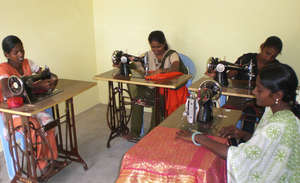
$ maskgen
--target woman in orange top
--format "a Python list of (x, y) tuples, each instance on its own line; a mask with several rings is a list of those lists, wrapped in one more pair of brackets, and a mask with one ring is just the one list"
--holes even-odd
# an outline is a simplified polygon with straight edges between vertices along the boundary
[[(15, 36), (11, 35), (2, 40), (2, 48), (4, 52), (5, 57), (7, 58), (7, 62), (0, 64), (0, 102), (5, 102), (8, 98), (13, 97), (9, 91), (7, 87), (8, 78), (12, 75), (15, 75), (19, 77), (32, 75), (33, 73), (37, 73), (41, 72), (41, 68), (29, 60), (24, 58), (25, 52), (21, 40)], [(38, 135), (36, 130), (31, 130), (30, 135), (34, 145), (36, 142), (36, 149), (35, 154), (37, 161), (37, 165), (40, 170), (43, 170), (48, 164), (48, 160), (54, 160), (58, 158), (57, 147), (55, 137), (55, 129), (51, 129), (46, 132), (41, 132), (42, 135), (43, 133), (48, 144), (42, 143), (42, 137)], [(46, 91), (54, 89), (57, 83), (57, 79), (56, 75), (52, 74), (50, 79), (36, 81), (33, 84), (34, 89), (42, 90), (46, 90)], [(29, 121), (32, 123), (35, 129), (41, 130), (41, 126), (46, 124), (53, 119), (52, 116), (45, 112), (41, 112), (35, 116), (37, 117), (30, 117)], [(22, 126), (21, 116), (17, 115), (13, 115), (13, 127)], [(58, 165), (57, 161), (53, 161)], [(23, 133), (22, 129), (20, 132)], [(3, 118), (5, 120), (4, 115)], [(41, 118), (38, 116), (42, 116)]]

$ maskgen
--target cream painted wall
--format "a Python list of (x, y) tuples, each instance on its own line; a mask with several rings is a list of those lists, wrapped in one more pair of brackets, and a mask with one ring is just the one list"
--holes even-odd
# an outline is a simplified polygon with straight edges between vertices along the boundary
[[(278, 35), (282, 40), (284, 45), (282, 53), (278, 58), (280, 61), (290, 64), (300, 75), (300, 66), (298, 62), (300, 46), (299, 47), (300, 37), (300, 1), (294, 0), (280, 1), (282, 0), (254, 0), (250, 1), (240, 0), (225, 0), (227, 1), (213, 0), (208, 1), (200, 0), (190, 0), (186, 1), (172, 0), (129, 0), (125, 1), (117, 0), (113, 1), (109, 0), (94, 0), (94, 13), (97, 68), (98, 74), (112, 68), (111, 55), (113, 50), (120, 49), (129, 53), (137, 55), (149, 49), (147, 38), (148, 34), (153, 30), (158, 29), (163, 30), (171, 47), (187, 55), (194, 60), (198, 71), (197, 78), (201, 76), (205, 70), (205, 63), (210, 56), (225, 58), (232, 62), (244, 53), (251, 52), (258, 52), (260, 44), (270, 35)], [(101, 102), (107, 102), (107, 97), (106, 90), (101, 90)], [(101, 87), (106, 87), (107, 83), (99, 82)]]
[[(0, 33), (1, 42), (6, 35), (14, 34), (21, 38), (25, 47), (26, 57), (31, 59), (41, 65), (48, 65), (52, 71), (61, 78), (90, 81), (97, 71), (95, 60), (95, 48), (93, 12), (93, 2), (88, 0), (53, 0), (49, 1), (29, 0), (24, 1), (14, 0), (5, 1), (1, 0), (0, 13), (0, 20), (1, 24)], [(98, 87), (94, 87), (76, 97), (74, 102), (76, 113), (83, 111), (99, 103), (99, 94)], [(2, 62), (6, 61), (1, 50), (0, 59)]]

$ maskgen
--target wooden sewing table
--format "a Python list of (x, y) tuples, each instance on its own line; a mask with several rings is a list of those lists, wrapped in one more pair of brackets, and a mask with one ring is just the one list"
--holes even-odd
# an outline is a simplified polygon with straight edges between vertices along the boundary
[[(159, 88), (172, 89), (176, 89), (184, 85), (191, 77), (191, 75), (183, 75), (175, 77), (171, 79), (168, 79), (156, 81), (145, 80), (143, 77), (135, 75), (129, 77), (119, 76), (119, 69), (114, 69), (95, 76), (94, 75), (94, 79), (97, 80), (107, 81), (109, 88), (108, 87), (109, 93), (109, 99), (107, 111), (107, 122), (111, 132), (107, 143), (107, 147), (110, 147), (110, 141), (114, 138), (122, 135), (126, 135), (129, 131), (127, 125), (130, 119), (131, 115), (131, 107), (132, 103), (130, 94), (127, 89), (123, 88), (123, 84), (131, 84), (145, 86), (154, 87), (156, 88), (155, 95), (154, 105), (159, 105)], [(160, 116), (156, 116), (157, 125), (160, 121)], [(113, 82), (117, 82), (117, 86), (114, 86)], [(130, 112), (125, 109), (130, 107)]]
[[(88, 89), (96, 86), (96, 82), (92, 82), (64, 79), (59, 79), (58, 84), (56, 88), (63, 91), (54, 95), (33, 104), (26, 104), (18, 108), (10, 109), (3, 103), (0, 104), (0, 111), (4, 113), (6, 119), (6, 125), (8, 129), (10, 150), (12, 157), (16, 174), (12, 181), (13, 182), (31, 182), (46, 181), (57, 172), (51, 174), (47, 174), (47, 176), (39, 175), (36, 163), (36, 159), (32, 145), (32, 140), (26, 132), (33, 130), (29, 123), (29, 118), (46, 109), (51, 108), (53, 113), (54, 121), (58, 133), (56, 137), (59, 158), (65, 160), (69, 160), (65, 166), (69, 165), (69, 161), (75, 161), (81, 163), (86, 171), (88, 167), (86, 163), (79, 154), (78, 149), (76, 132), (75, 117), (74, 111), (73, 98)], [(24, 130), (25, 146), (25, 151), (23, 149), (22, 160), (17, 156), (13, 155), (14, 153), (18, 154), (22, 149), (17, 144), (15, 133), (19, 130), (12, 126), (7, 121), (12, 121), (13, 115), (20, 115), (22, 120), (22, 124), (21, 128)], [(65, 102), (65, 114), (60, 115), (58, 104), (64, 102)], [(36, 130), (45, 140), (45, 136), (40, 131), (42, 130)], [(24, 168), (23, 161), (25, 158), (26, 164)], [(43, 139), (42, 143), (48, 144)], [(62, 128), (64, 124), (65, 128)]]

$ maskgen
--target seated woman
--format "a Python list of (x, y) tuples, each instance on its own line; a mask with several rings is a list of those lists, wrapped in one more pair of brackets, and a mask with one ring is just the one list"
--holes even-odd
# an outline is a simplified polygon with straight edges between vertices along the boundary
[(300, 137), (300, 123), (298, 118), (300, 114), (299, 107), (295, 100), (298, 81), (296, 74), (292, 68), (285, 64), (276, 63), (268, 65), (261, 69), (256, 80), (256, 87), (253, 92), (256, 97), (258, 105), (268, 107), (265, 112), (252, 137), (245, 143), (240, 144), (236, 147), (218, 143), (217, 142), (198, 132), (191, 134), (191, 132), (183, 131), (178, 132), (178, 137), (188, 140), (192, 140), (197, 145), (202, 145), (216, 154), (227, 160), (227, 178), (229, 183), (234, 182), (286, 182), (298, 182), (300, 177), (300, 159), (299, 155), (300, 149), (299, 143)]
[[(254, 65), (254, 69), (255, 77), (259, 71), (265, 66), (271, 63), (276, 63), (280, 62), (275, 58), (281, 53), (282, 49), (282, 42), (280, 38), (276, 36), (269, 36), (260, 46), (260, 52), (258, 53), (249, 53), (245, 54), (238, 58), (235, 64), (242, 65), (249, 65), (251, 60), (253, 60), (252, 61)], [(248, 80), (249, 78), (248, 73), (241, 71), (235, 71), (231, 70), (233, 71), (229, 71), (228, 76), (234, 78), (232, 79), (244, 80)]]
[[(251, 60), (252, 60), (254, 66), (253, 70), (255, 75), (254, 80), (258, 72), (265, 66), (271, 63), (279, 63), (279, 61), (275, 58), (281, 53), (282, 49), (282, 42), (280, 38), (276, 36), (269, 36), (260, 46), (260, 52), (258, 53), (248, 53), (241, 56), (236, 60), (235, 64), (240, 65), (249, 65)], [(234, 79), (243, 80), (247, 80), (250, 78), (249, 77), (248, 73), (244, 71), (230, 70), (227, 74), (228, 77)], [(205, 74), (211, 77), (215, 77), (215, 73), (208, 73), (206, 72)]]
[[(25, 52), (21, 41), (17, 36), (11, 35), (3, 39), (2, 43), (2, 47), (4, 52), (5, 57), (7, 58), (7, 62), (1, 63), (0, 66), (0, 102), (6, 102), (6, 100), (13, 96), (9, 91), (7, 85), (8, 78), (13, 75), (20, 77), (32, 75), (33, 73), (37, 73), (41, 72), (41, 68), (30, 60), (24, 58)], [(48, 164), (48, 160), (54, 159), (53, 160), (57, 159), (58, 155), (56, 142), (55, 137), (55, 131), (56, 130), (52, 129), (43, 133), (49, 145), (42, 143), (42, 138), (37, 134), (35, 130), (31, 130), (31, 136), (33, 143), (37, 143), (36, 146), (36, 156), (38, 168), (42, 171)], [(40, 112), (34, 117), (30, 117), (29, 121), (34, 125), (33, 129), (41, 130), (41, 127), (47, 124), (47, 122), (54, 120), (51, 115), (45, 112)], [(56, 75), (52, 74), (50, 79), (40, 80), (33, 83), (33, 88), (40, 90), (46, 90), (46, 91), (54, 89), (57, 83), (57, 79)], [(15, 115), (13, 117), (13, 126), (15, 127), (22, 126), (21, 116)], [(61, 163), (55, 161), (55, 166), (60, 166)], [(2, 114), (3, 120), (6, 117)]]
[[(150, 75), (169, 72), (176, 72), (180, 71), (180, 60), (178, 54), (174, 50), (170, 50), (163, 32), (158, 30), (159, 31), (154, 31), (149, 34), (148, 40), (151, 50), (145, 53), (148, 59)], [(140, 137), (141, 130), (143, 122), (143, 106), (134, 104), (132, 110), (130, 137), (136, 137), (136, 138)], [(144, 86), (128, 85), (129, 90), (131, 94), (132, 98), (140, 98), (149, 99), (153, 100), (155, 95), (153, 90), (155, 89)], [(154, 128), (156, 124), (155, 117), (157, 114), (155, 114), (155, 110), (152, 109), (152, 113), (151, 124), (150, 129)], [(135, 63), (136, 67), (139, 72), (144, 73), (144, 69), (140, 63)], [(158, 111), (162, 111), (162, 109)], [(161, 116), (163, 114), (159, 114)]]
[[(253, 66), (253, 70), (254, 76), (251, 81), (255, 81), (257, 73), (265, 66), (272, 63), (280, 63), (276, 58), (282, 51), (282, 42), (280, 38), (276, 36), (269, 36), (260, 46), (260, 53), (249, 53), (245, 54), (238, 58), (235, 64), (240, 65), (249, 65), (252, 60)], [(254, 130), (255, 122), (257, 122), (257, 119), (260, 119), (264, 111), (264, 107), (260, 107), (255, 104), (255, 100), (247, 98), (239, 97), (234, 97), (230, 96), (223, 107), (226, 108), (243, 110), (244, 114), (244, 122), (241, 128), (248, 133), (252, 134)], [(228, 78), (240, 80), (249, 80), (248, 72), (242, 71), (230, 70), (227, 74)], [(208, 76), (214, 77), (216, 73), (207, 73)], [(226, 130), (235, 131), (239, 130), (232, 127)]]

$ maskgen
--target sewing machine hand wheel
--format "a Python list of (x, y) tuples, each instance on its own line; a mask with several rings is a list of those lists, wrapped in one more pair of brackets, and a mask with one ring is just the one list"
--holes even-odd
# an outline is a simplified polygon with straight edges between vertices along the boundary
[(218, 58), (210, 57), (207, 61), (207, 72), (209, 73), (213, 72), (213, 69), (214, 71), (218, 63)]
[(11, 93), (15, 96), (19, 96), (19, 95), (23, 94), (24, 90), (24, 84), (22, 80), (18, 77), (14, 75), (13, 75), (8, 78), (8, 88)]
[(222, 92), (222, 88), (219, 83), (214, 80), (209, 79), (204, 81), (199, 85), (198, 92), (199, 93), (204, 90), (209, 90), (203, 94), (207, 95), (205, 97), (210, 99), (213, 100), (218, 100)]
[(123, 52), (118, 50), (115, 50), (112, 55), (112, 61), (114, 65), (118, 65), (121, 61), (121, 58), (123, 54)]

